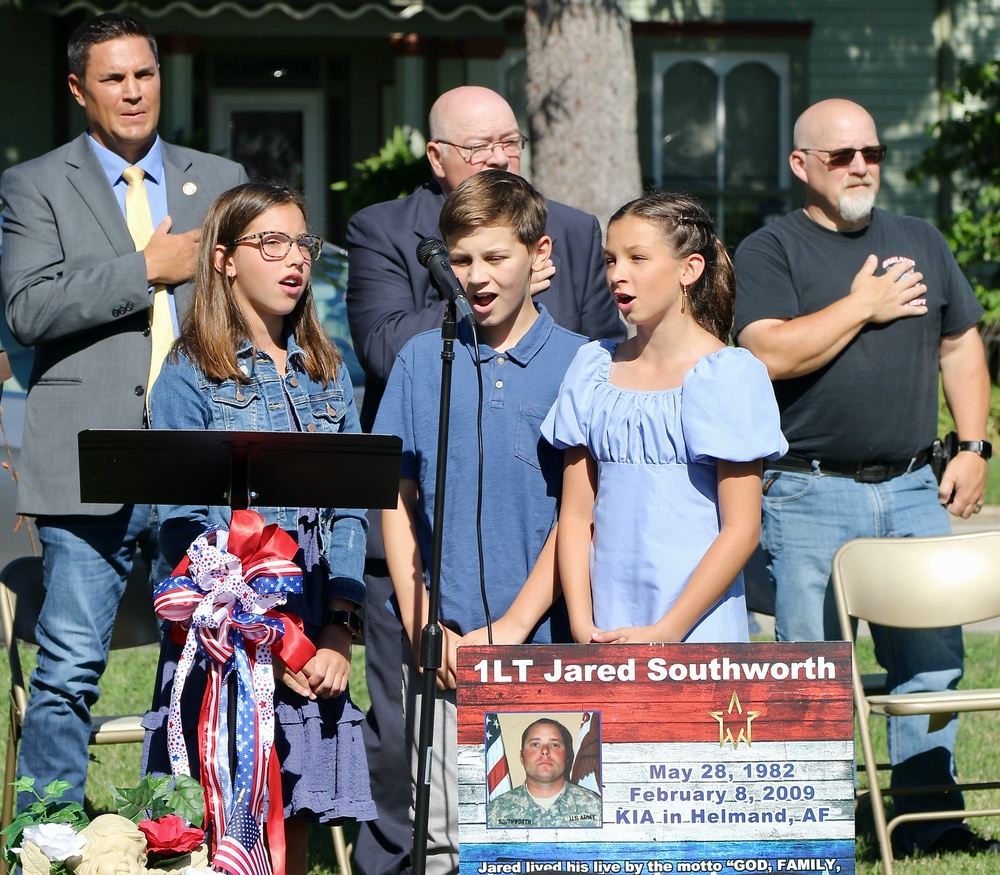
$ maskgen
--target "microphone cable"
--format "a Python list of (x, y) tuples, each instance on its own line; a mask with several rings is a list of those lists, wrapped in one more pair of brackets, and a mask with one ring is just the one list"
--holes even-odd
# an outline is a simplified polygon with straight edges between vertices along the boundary
[(493, 626), (486, 584), (482, 525), (484, 500), (484, 459), (483, 412), (485, 401), (482, 366), (476, 322), (469, 325), (472, 337), (472, 351), (477, 374), (478, 401), (477, 410), (477, 487), (476, 532), (480, 592), (485, 618), (485, 623), (489, 644), (493, 646)]

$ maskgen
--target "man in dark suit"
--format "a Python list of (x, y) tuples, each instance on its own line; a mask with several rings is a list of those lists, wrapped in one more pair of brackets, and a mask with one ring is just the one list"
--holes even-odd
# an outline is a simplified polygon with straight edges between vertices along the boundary
[[(29, 386), (17, 512), (35, 517), (42, 546), (46, 596), (38, 624), (39, 652), (19, 756), (19, 775), (35, 778), (39, 787), (59, 778), (73, 785), (65, 797), (82, 802), (87, 771), (91, 708), (99, 695), (98, 683), (106, 663), (111, 629), (136, 547), (156, 551), (150, 506), (85, 504), (80, 501), (77, 434), (87, 428), (142, 428), (151, 362), (151, 311), (154, 287), (167, 287), (170, 318), (176, 328), (192, 292), (200, 224), (215, 195), (247, 179), (241, 167), (231, 161), (163, 143), (157, 136), (161, 82), (155, 41), (140, 23), (115, 13), (85, 21), (69, 38), (69, 89), (86, 112), (89, 131), (59, 149), (6, 171), (0, 183), (4, 212), (4, 252), (1, 280), (7, 321), (16, 339), (36, 351)], [(140, 166), (154, 232), (138, 252), (125, 219), (125, 170)]]
[[(349, 272), (346, 303), (354, 347), (367, 376), (360, 423), (369, 431), (396, 355), (412, 336), (441, 326), (445, 302), (416, 257), (417, 246), (425, 236), (440, 236), (438, 218), (445, 199), (462, 180), (484, 169), (503, 169), (519, 174), (524, 140), (512, 109), (499, 94), (479, 86), (462, 86), (441, 94), (430, 110), (427, 154), (434, 178), (406, 198), (377, 204), (355, 213), (348, 225)], [(364, 730), (379, 820), (362, 825), (355, 857), (365, 875), (393, 875), (408, 868), (412, 840), (409, 813), (409, 750), (404, 740), (401, 690), (402, 670), (397, 658), (403, 628), (385, 603), (393, 592), (384, 563), (378, 514), (371, 514), (366, 582), (367, 680), (372, 703)], [(545, 269), (535, 274), (531, 289), (558, 325), (592, 338), (624, 338), (625, 330), (606, 285), (601, 231), (596, 217), (549, 200), (546, 233), (553, 239), (552, 257)]]
[[(348, 225), (349, 272), (346, 302), (354, 346), (366, 373), (365, 394), (361, 416), (362, 428), (370, 429), (387, 378), (400, 348), (415, 334), (440, 327), (444, 308), (443, 299), (416, 258), (416, 247), (425, 236), (439, 237), (438, 218), (445, 199), (462, 180), (484, 169), (497, 168), (520, 174), (521, 153), (525, 142), (512, 109), (499, 94), (479, 86), (463, 86), (444, 93), (433, 105), (429, 117), (430, 137), (426, 149), (434, 178), (407, 197), (370, 206), (354, 215)], [(558, 325), (592, 338), (624, 338), (624, 328), (606, 285), (601, 230), (595, 217), (549, 200), (546, 233), (554, 240), (551, 263), (533, 283), (532, 291)]]

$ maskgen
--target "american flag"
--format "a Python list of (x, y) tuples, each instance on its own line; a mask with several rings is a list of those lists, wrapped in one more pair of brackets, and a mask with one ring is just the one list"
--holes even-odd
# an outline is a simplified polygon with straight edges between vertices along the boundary
[(239, 804), (227, 824), (227, 833), (220, 843), (212, 860), (212, 865), (237, 875), (271, 875), (271, 866), (259, 825), (251, 815), (246, 805)]
[(271, 875), (271, 867), (257, 818), (262, 811), (267, 784), (266, 771), (268, 751), (263, 749), (257, 723), (258, 710), (252, 692), (251, 668), (246, 653), (239, 648), (234, 655), (237, 669), (238, 698), (235, 732), (235, 762), (232, 809), (225, 823), (225, 833), (213, 858), (213, 864), (220, 865), (236, 875)]
[[(224, 832), (213, 857), (212, 864), (235, 875), (271, 875), (272, 869), (259, 822), (264, 806), (264, 798), (267, 786), (267, 764), (270, 748), (262, 746), (257, 720), (259, 711), (252, 693), (251, 669), (248, 657), (242, 647), (237, 647), (234, 654), (237, 682), (236, 727), (229, 727), (230, 732), (235, 732), (235, 757), (232, 782), (232, 801), (228, 815), (224, 820), (216, 823), (217, 828)], [(212, 762), (206, 772), (216, 778)], [(223, 797), (224, 790), (217, 795)]]
[[(212, 527), (188, 548), (188, 560), (156, 588), (155, 607), (160, 616), (187, 628), (185, 647), (175, 675), (168, 726), (168, 746), (174, 774), (190, 773), (180, 714), (180, 694), (196, 652), (208, 657), (209, 683), (203, 700), (198, 729), (201, 773), (205, 785), (208, 820), (216, 847), (213, 864), (235, 875), (271, 875), (272, 870), (261, 827), (268, 801), (268, 766), (273, 756), (273, 679), (269, 648), (283, 630), (281, 621), (264, 614), (285, 601), (286, 594), (302, 592), (302, 570), (290, 560), (297, 550), (296, 542), (273, 524), (268, 527), (256, 512), (238, 510), (233, 513), (231, 529)], [(269, 826), (279, 825), (282, 810), (279, 783), (274, 785)], [(227, 697), (236, 696), (235, 726), (229, 726)], [(229, 737), (233, 737), (233, 759), (230, 763)], [(235, 687), (226, 680), (235, 674)]]
[(498, 715), (494, 712), (486, 714), (485, 724), (486, 740), (486, 756), (488, 799), (491, 800), (512, 788), (507, 758), (505, 752)]

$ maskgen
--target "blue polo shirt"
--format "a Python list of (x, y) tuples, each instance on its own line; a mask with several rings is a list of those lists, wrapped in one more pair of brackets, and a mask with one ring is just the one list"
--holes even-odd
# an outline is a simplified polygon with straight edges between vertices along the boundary
[[(502, 617), (522, 587), (556, 521), (562, 482), (563, 454), (541, 438), (540, 425), (556, 397), (568, 365), (587, 339), (556, 325), (543, 307), (538, 305), (539, 317), (516, 346), (501, 353), (481, 343), (483, 393), (484, 491), (482, 525), (486, 588), (492, 620)], [(478, 460), (477, 439), (478, 385), (470, 329), (460, 323), (453, 373), (441, 572), (441, 622), (463, 634), (486, 624), (480, 591), (476, 525)], [(399, 435), (403, 444), (401, 477), (418, 481), (417, 536), (427, 580), (431, 557), (437, 463), (442, 341), (439, 330), (418, 334), (407, 343), (395, 360), (372, 432)], [(529, 640), (541, 643), (571, 641), (564, 609), (542, 622)]]

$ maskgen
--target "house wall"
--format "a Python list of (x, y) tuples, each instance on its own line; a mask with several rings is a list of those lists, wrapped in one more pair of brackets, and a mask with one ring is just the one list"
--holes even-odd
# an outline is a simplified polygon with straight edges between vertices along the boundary
[(52, 34), (56, 25), (52, 17), (25, 10), (16, 10), (12, 5), (0, 5), (0, 108), (0, 171), (51, 149), (56, 141), (55, 118), (56, 94), (61, 87), (65, 91), (65, 61), (60, 65), (52, 54)]
[[(200, 19), (180, 12), (158, 17), (132, 13), (143, 19), (160, 43), (162, 86), (161, 134), (169, 140), (215, 151), (209, 137), (211, 96), (217, 88), (243, 88), (274, 95), (303, 87), (321, 92), (325, 131), (324, 168), (326, 184), (348, 177), (353, 164), (378, 150), (396, 123), (408, 122), (424, 129), (429, 103), (439, 91), (468, 80), (495, 85), (496, 58), (504, 48), (506, 20), (489, 21), (468, 13), (447, 22), (423, 15), (412, 26), (421, 43), (415, 51), (406, 51), (406, 33), (394, 34), (409, 24), (391, 21), (379, 13), (351, 20), (324, 10), (297, 20), (276, 11), (254, 19), (231, 12)], [(85, 115), (70, 97), (66, 85), (65, 45), (74, 27), (88, 16), (81, 12), (62, 18), (36, 11), (28, 0), (19, 8), (0, 3), (0, 157), (0, 170), (41, 154), (78, 134), (86, 125)], [(334, 241), (342, 239), (343, 225), (337, 194), (327, 193), (327, 233)], [(275, 67), (308, 68), (305, 84), (294, 76), (279, 80), (264, 74), (255, 78), (252, 68), (263, 70), (270, 59)], [(250, 71), (237, 83), (226, 79), (221, 70), (235, 57)]]
[[(927, 131), (943, 110), (939, 81), (952, 75), (957, 61), (1000, 58), (1000, 10), (992, 0), (728, 0), (633, 0), (629, 10), (635, 22), (640, 149), (645, 177), (651, 176), (651, 58), (656, 51), (786, 51), (791, 65), (791, 120), (812, 101), (832, 96), (847, 96), (870, 108), (891, 151), (884, 168), (882, 204), (890, 208), (932, 218), (937, 196), (932, 183), (919, 188), (905, 180), (905, 173), (929, 142)], [(181, 13), (145, 20), (164, 44), (164, 134), (204, 147), (209, 95), (217, 83), (212, 59), (228, 55), (314, 59), (326, 114), (326, 172), (329, 182), (346, 177), (353, 164), (375, 151), (398, 122), (424, 127), (428, 105), (436, 94), (462, 81), (496, 86), (503, 65), (496, 45), (515, 51), (524, 46), (516, 18), (490, 21), (469, 13), (447, 22), (422, 12), (402, 23), (373, 13), (352, 21), (324, 11), (296, 21), (278, 12), (252, 20), (231, 12), (199, 20)], [(86, 122), (66, 91), (64, 54), (67, 35), (84, 14), (56, 19), (25, 2), (22, 7), (0, 6), (0, 170), (44, 152), (79, 132)], [(263, 79), (258, 86), (279, 92), (291, 83)], [(693, 25), (728, 21), (722, 30)], [(337, 214), (336, 197), (331, 195), (327, 213)]]
[[(881, 203), (888, 208), (933, 219), (937, 205), (936, 186), (931, 182), (919, 187), (905, 180), (905, 173), (929, 144), (929, 128), (942, 114), (941, 82), (951, 83), (956, 60), (984, 61), (1000, 57), (1000, 8), (991, 0), (797, 0), (631, 0), (630, 13), (635, 22), (664, 22), (729, 21), (734, 32), (758, 22), (812, 22), (812, 31), (803, 51), (793, 49), (793, 118), (809, 104), (828, 97), (843, 97), (859, 102), (870, 110), (891, 153), (883, 166)], [(755, 36), (742, 38), (745, 44), (767, 47), (767, 35), (754, 31)], [(741, 39), (735, 36), (724, 41), (728, 44)]]
[(955, 54), (958, 60), (987, 60), (1000, 58), (1000, 8), (995, 0), (955, 0), (946, 6), (953, 7), (953, 26)]

